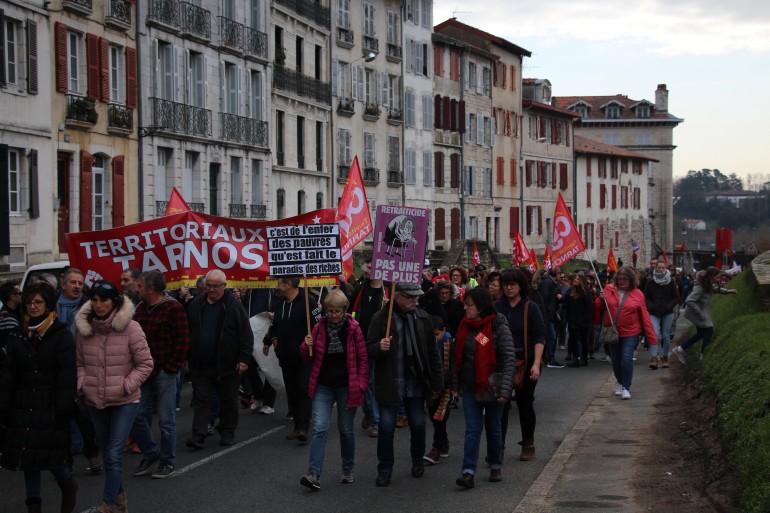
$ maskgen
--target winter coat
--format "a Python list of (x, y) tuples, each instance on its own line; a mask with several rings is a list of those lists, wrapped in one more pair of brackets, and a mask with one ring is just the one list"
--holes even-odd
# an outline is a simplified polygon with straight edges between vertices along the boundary
[(564, 297), (563, 302), (565, 309), (565, 319), (570, 329), (590, 329), (593, 316), (593, 295), (590, 291), (582, 297), (573, 298), (571, 294), (572, 290), (570, 289)]
[(686, 309), (685, 307), (684, 317), (691, 322), (698, 328), (706, 328), (713, 327), (713, 322), (710, 313), (710, 306), (714, 292), (721, 294), (728, 294), (727, 290), (716, 285), (712, 291), (707, 291), (702, 285), (700, 281), (696, 281), (692, 291), (687, 297), (685, 301)]
[[(618, 334), (620, 338), (635, 336), (644, 333), (649, 345), (657, 345), (657, 340), (654, 328), (647, 309), (644, 296), (640, 289), (636, 288), (626, 293), (626, 297), (616, 323)], [(604, 288), (605, 296), (611, 315), (604, 314), (603, 326), (611, 326), (617, 315), (620, 301), (619, 295), (615, 285), (609, 285)]]
[[(369, 360), (365, 340), (359, 325), (350, 315), (346, 314), (347, 325), (345, 329), (346, 335), (346, 358), (348, 378), (348, 395), (347, 408), (356, 408), (364, 403), (364, 394), (368, 388), (369, 382)], [(312, 330), (313, 344), (313, 356), (310, 356), (307, 345), (303, 342), (300, 347), (301, 359), (306, 362), (313, 362), (309, 380), (308, 393), (311, 399), (314, 397), (327, 346), (327, 340), (326, 319), (322, 319)]]
[(678, 287), (674, 278), (672, 277), (667, 285), (659, 285), (652, 277), (648, 280), (644, 290), (647, 308), (650, 314), (657, 317), (662, 317), (668, 314), (673, 313), (674, 309), (679, 302), (679, 294)]
[[(501, 391), (501, 397), (511, 397), (513, 389), (513, 383), (516, 357), (513, 339), (506, 318), (498, 312), (492, 322), (493, 335), (492, 340), (495, 349), (496, 365), (496, 371), (502, 375)], [(476, 391), (476, 368), (475, 364), (476, 344), (475, 338), (478, 333), (478, 328), (468, 327), (468, 334), (463, 348), (462, 361), (459, 369), (455, 369), (452, 380), (454, 390), (462, 389)]]
[[(371, 365), (374, 365), (374, 389), (375, 397), (378, 403), (387, 406), (398, 406), (402, 401), (398, 383), (398, 375), (397, 348), (400, 343), (400, 335), (394, 328), (394, 323), (391, 323), (391, 343), (389, 351), (382, 351), (379, 346), (380, 340), (385, 337), (388, 318), (389, 308), (385, 307), (376, 314), (372, 319), (366, 339)], [(418, 379), (422, 387), (424, 397), (430, 398), (433, 392), (439, 392), (444, 390), (443, 371), (441, 362), (435, 342), (435, 335), (432, 322), (428, 314), (419, 308), (414, 311), (416, 316), (415, 323), (415, 329), (419, 354), (417, 360), (423, 364), (418, 370), (419, 374)], [(394, 307), (393, 315), (399, 315)]]
[(544, 310), (544, 320), (548, 322), (556, 322), (556, 312), (559, 307), (556, 296), (560, 291), (560, 287), (553, 279), (550, 275), (546, 273), (541, 278), (537, 285), (537, 290), (542, 298)]
[(7, 426), (4, 446), (0, 463), (4, 468), (15, 470), (39, 470), (63, 467), (67, 465), (70, 444), (67, 427), (72, 416), (75, 404), (76, 371), (75, 358), (75, 341), (70, 331), (64, 323), (55, 320), (36, 343), (20, 328), (9, 333), (7, 347), (8, 354), (0, 383), (0, 423)]
[(75, 324), (77, 331), (77, 393), (84, 395), (87, 404), (98, 409), (127, 404), (139, 401), (141, 384), (148, 379), (153, 368), (153, 360), (143, 330), (137, 322), (132, 320), (135, 307), (131, 301), (126, 299), (106, 326), (94, 319), (89, 319), (92, 313), (92, 306), (90, 302), (82, 306), (76, 315)]

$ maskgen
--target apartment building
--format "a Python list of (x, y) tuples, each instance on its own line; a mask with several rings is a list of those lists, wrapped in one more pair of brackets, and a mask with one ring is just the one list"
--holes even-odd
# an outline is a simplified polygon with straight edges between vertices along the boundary
[(136, 4), (146, 9), (140, 12), (139, 48), (140, 126), (140, 155), (142, 172), (139, 184), (140, 218), (145, 219), (164, 215), (171, 190), (175, 187), (180, 191), (192, 210), (236, 218), (264, 219), (268, 218), (270, 167), (270, 127), (268, 121), (271, 103), (268, 89), (270, 81), (268, 29), (271, 23), (269, 4), (263, 0), (153, 0)]
[(651, 159), (647, 178), (651, 187), (647, 202), (644, 206), (650, 222), (650, 241), (670, 250), (673, 246), (673, 158), (674, 154), (673, 133), (676, 126), (684, 121), (669, 112), (669, 91), (665, 84), (659, 84), (655, 92), (655, 101), (629, 99), (627, 95), (597, 96), (573, 96), (553, 97), (554, 106), (575, 111), (581, 118), (575, 127), (576, 135), (645, 155)]
[(632, 239), (641, 247), (638, 256), (640, 262), (647, 262), (652, 255), (650, 250), (651, 230), (647, 213), (649, 169), (656, 164), (656, 160), (645, 155), (575, 135), (574, 146), (576, 161), (576, 212), (575, 221), (585, 244), (588, 257), (602, 263), (606, 262), (608, 252), (611, 247), (616, 259), (621, 258), (629, 265), (632, 261)]

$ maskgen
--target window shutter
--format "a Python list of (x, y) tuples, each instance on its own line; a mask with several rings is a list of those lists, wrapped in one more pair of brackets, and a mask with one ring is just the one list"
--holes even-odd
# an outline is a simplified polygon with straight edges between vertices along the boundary
[(456, 115), (459, 125), (459, 133), (464, 134), (466, 130), (465, 121), (465, 102), (461, 100), (458, 103), (458, 110)]
[(127, 47), (125, 51), (126, 69), (126, 106), (132, 109), (137, 107), (137, 79), (136, 56), (136, 49)]
[(590, 183), (586, 183), (586, 207), (589, 208), (591, 207), (591, 196), (592, 190), (591, 192), (592, 187)]
[(461, 221), (459, 208), (452, 208), (451, 213), (451, 218), (450, 235), (452, 240), (456, 240), (460, 238), (460, 221)]
[(0, 8), (0, 86), (4, 86), (6, 83), (6, 52), (5, 45), (6, 39), (5, 34), (5, 30), (4, 11)]
[(458, 112), (457, 105), (457, 100), (453, 99), (450, 102), (450, 116), (448, 128), (454, 132), (458, 131), (458, 127), (457, 112)]
[(510, 224), (509, 231), (511, 239), (515, 237), (519, 231), (519, 207), (510, 207), (509, 212)]
[(40, 217), (39, 192), (38, 158), (38, 151), (33, 149), (34, 150), (30, 150), (29, 161), (29, 190), (30, 194), (29, 199), (29, 215), (32, 220)]
[(92, 168), (93, 160), (91, 154), (85, 150), (81, 150), (80, 161), (80, 182), (81, 186), (80, 197), (80, 231), (91, 231), (93, 226), (92, 213), (92, 207), (93, 203), (92, 190), (93, 185), (92, 180)]
[(107, 40), (103, 38), (99, 38), (99, 70), (100, 92), (100, 99), (104, 102), (109, 102), (110, 98), (109, 65), (109, 44)]
[(510, 162), (510, 182), (511, 186), (516, 187), (517, 183), (517, 164), (516, 159), (511, 159)]
[(9, 212), (9, 186), (8, 161), (8, 146), (4, 144), (0, 144), (0, 170), (4, 170), (0, 174), (0, 255), (10, 255), (10, 235)]
[(600, 208), (602, 209), (606, 208), (606, 185), (604, 184), (600, 184)]
[(602, 249), (604, 248), (604, 225), (600, 223), (600, 227), (599, 248)]
[(450, 157), (450, 188), (459, 188), (460, 184), (460, 155), (457, 153), (453, 153)]
[(532, 208), (534, 207), (528, 206), (526, 208), (525, 214), (526, 212), (526, 218), (525, 222), (526, 226), (526, 235), (531, 235), (532, 231)]
[(557, 166), (555, 162), (554, 161), (551, 165), (551, 184), (553, 190), (557, 187)]
[(37, 23), (28, 19), (26, 23), (27, 51), (27, 92), (31, 94), (38, 94), (38, 57), (37, 34)]
[(68, 64), (67, 53), (67, 30), (66, 25), (56, 21), (54, 35), (56, 70), (56, 92), (68, 93), (68, 72), (67, 68)]
[(570, 145), (570, 136), (569, 134), (570, 130), (570, 126), (569, 122), (567, 123), (565, 123), (565, 138), (566, 146), (569, 147)]
[(437, 240), (441, 240), (445, 239), (445, 212), (443, 208), (438, 208), (435, 210), (434, 219), (435, 227), (434, 238)]
[(539, 170), (538, 174), (539, 186), (541, 188), (545, 188), (547, 184), (546, 171), (547, 173), (546, 167), (546, 163), (543, 161), (538, 161), (538, 166)]
[(497, 167), (496, 174), (497, 172), (497, 177), (496, 181), (497, 185), (504, 185), (504, 157), (497, 157)]
[(611, 208), (616, 210), (617, 206), (617, 187), (616, 185), (612, 185), (611, 192), (612, 196), (611, 197)]
[(113, 204), (112, 215), (112, 224), (113, 228), (125, 225), (124, 202), (124, 169), (125, 157), (121, 155), (113, 158), (112, 164), (113, 172), (112, 178), (113, 182), (113, 187), (112, 200)]
[(565, 191), (568, 187), (568, 167), (566, 163), (561, 163), (559, 167), (560, 171), (560, 189)]
[(435, 168), (434, 177), (434, 181), (435, 187), (443, 187), (443, 160), (444, 156), (442, 152), (434, 152), (434, 170)]
[(100, 80), (99, 57), (99, 39), (95, 34), (87, 33), (86, 38), (87, 66), (87, 96), (92, 99), (97, 100), (101, 98), (101, 91), (99, 85)]
[(592, 160), (590, 156), (586, 158), (586, 176), (589, 177), (592, 175), (591, 164)]
[(479, 115), (476, 118), (477, 131), (476, 132), (476, 143), (479, 145), (483, 145), (484, 141), (484, 120), (483, 116)]
[(531, 160), (527, 160), (526, 162), (525, 160), (525, 185), (529, 188), (532, 184), (532, 162)]
[(448, 97), (442, 97), (442, 108), (443, 130), (451, 130), (451, 99)]
[(538, 206), (534, 208), (538, 209), (537, 210), (538, 231), (538, 234), (541, 235), (543, 234), (542, 221), (542, 206)]
[(434, 98), (434, 128), (439, 129), (443, 129), (444, 125), (442, 114), (442, 99), (440, 95), (436, 95)]

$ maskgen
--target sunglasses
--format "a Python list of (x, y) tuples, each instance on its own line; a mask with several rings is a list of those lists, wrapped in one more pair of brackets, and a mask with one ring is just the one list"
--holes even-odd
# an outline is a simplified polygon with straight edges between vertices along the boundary
[(92, 290), (100, 289), (109, 290), (116, 290), (116, 289), (113, 285), (108, 282), (102, 281), (96, 281), (92, 287)]

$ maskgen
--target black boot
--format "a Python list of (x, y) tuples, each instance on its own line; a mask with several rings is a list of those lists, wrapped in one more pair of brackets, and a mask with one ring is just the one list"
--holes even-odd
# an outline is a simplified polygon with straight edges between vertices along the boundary
[(62, 491), (61, 509), (61, 513), (71, 513), (75, 509), (78, 484), (73, 476), (69, 480), (58, 484)]
[(26, 501), (27, 509), (28, 513), (42, 513), (42, 501), (40, 497), (35, 497), (31, 498), (27, 498)]

